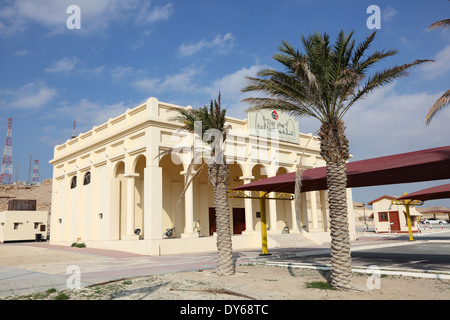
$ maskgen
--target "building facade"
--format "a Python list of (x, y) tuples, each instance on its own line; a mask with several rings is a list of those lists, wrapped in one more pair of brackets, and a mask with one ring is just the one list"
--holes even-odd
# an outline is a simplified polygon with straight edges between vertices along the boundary
[[(54, 156), (50, 163), (53, 167), (51, 243), (64, 245), (79, 241), (86, 243), (90, 247), (122, 250), (144, 254), (155, 255), (216, 250), (213, 190), (208, 181), (207, 170), (202, 170), (181, 197), (189, 172), (188, 167), (193, 157), (193, 152), (162, 153), (173, 148), (195, 145), (197, 136), (180, 130), (182, 125), (171, 120), (179, 106), (161, 102), (151, 97), (144, 103), (55, 147)], [(226, 156), (230, 171), (229, 188), (265, 178), (294, 171), (301, 156), (304, 169), (325, 165), (320, 155), (318, 138), (309, 134), (298, 133), (298, 128), (275, 111), (270, 115), (256, 115), (254, 124), (246, 119), (227, 118), (228, 131), (226, 143)], [(326, 241), (329, 236), (329, 228), (326, 191), (302, 192), (302, 204), (299, 217), (295, 213), (293, 201), (266, 200), (269, 235), (285, 232), (300, 233), (318, 242)], [(261, 248), (259, 200), (248, 198), (229, 198), (233, 249)], [(258, 130), (266, 128), (276, 133), (269, 136), (255, 132), (255, 125)], [(348, 190), (348, 203), (352, 203), (351, 190)], [(350, 223), (350, 233), (354, 235), (354, 226)], [(172, 237), (165, 234), (167, 229), (171, 229)], [(200, 164), (205, 161), (204, 157), (197, 160)], [(352, 216), (352, 205), (348, 208)]]
[(39, 211), (31, 210), (33, 211), (23, 210), (18, 211), (12, 210), (8, 210), (0, 212), (0, 242), (17, 241), (23, 241), (36, 240), (37, 238), (41, 240), (45, 240), (47, 235), (47, 225), (48, 211)]

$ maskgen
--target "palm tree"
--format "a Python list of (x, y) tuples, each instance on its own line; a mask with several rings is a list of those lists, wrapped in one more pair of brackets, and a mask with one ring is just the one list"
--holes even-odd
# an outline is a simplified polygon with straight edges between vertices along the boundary
[[(216, 274), (221, 275), (231, 275), (235, 272), (233, 260), (230, 219), (230, 212), (228, 204), (228, 198), (227, 187), (229, 179), (229, 168), (225, 158), (224, 147), (227, 127), (225, 126), (226, 116), (226, 110), (221, 108), (221, 96), (219, 92), (218, 100), (211, 101), (209, 108), (206, 106), (196, 109), (175, 109), (179, 114), (170, 120), (182, 122), (185, 126), (182, 128), (203, 138), (202, 141), (211, 141), (208, 147), (196, 146), (184, 149), (193, 152), (192, 160), (187, 170), (187, 175), (190, 179), (186, 183), (182, 196), (188, 187), (192, 182), (205, 167), (208, 167), (208, 175), (209, 181), (214, 189), (214, 199), (216, 219), (217, 245), (218, 253)], [(180, 148), (169, 150), (163, 153), (169, 153), (181, 150)], [(200, 160), (206, 156), (209, 158), (204, 162)]]
[(349, 143), (345, 134), (344, 114), (359, 100), (367, 96), (373, 90), (408, 74), (406, 70), (425, 61), (419, 60), (373, 73), (365, 79), (369, 69), (383, 59), (396, 54), (397, 50), (376, 51), (371, 54), (366, 53), (375, 38), (375, 31), (357, 46), (352, 38), (353, 31), (346, 36), (342, 30), (333, 46), (330, 42), (330, 37), (326, 32), (322, 35), (316, 33), (306, 38), (302, 37), (304, 53), (300, 52), (284, 41), (273, 58), (285, 67), (285, 72), (268, 69), (261, 70), (256, 77), (247, 77), (249, 84), (241, 91), (246, 92), (264, 92), (266, 97), (247, 98), (243, 100), (253, 107), (249, 110), (266, 109), (278, 109), (298, 117), (310, 116), (319, 120), (321, 125), (318, 135), (320, 139), (320, 153), (326, 163), (327, 171), (327, 186), (329, 193), (330, 223), (331, 235), (331, 283), (334, 287), (346, 290), (351, 288), (351, 257), (347, 213), (346, 186), (346, 162), (349, 158)]
[[(450, 89), (449, 89), (436, 101), (430, 109), (426, 117), (426, 124), (428, 125), (437, 112), (443, 109), (449, 105), (450, 105)], [(431, 26), (430, 24), (429, 30), (433, 30), (437, 28), (450, 28), (450, 19), (446, 19), (435, 22)]]

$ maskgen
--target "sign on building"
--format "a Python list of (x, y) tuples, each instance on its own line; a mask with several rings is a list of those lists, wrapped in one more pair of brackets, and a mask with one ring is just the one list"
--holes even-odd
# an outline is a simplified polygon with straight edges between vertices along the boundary
[(299, 130), (298, 123), (294, 117), (280, 111), (267, 109), (268, 110), (261, 110), (248, 112), (248, 122), (249, 134), (252, 135), (266, 138), (277, 139), (281, 141), (299, 144)]

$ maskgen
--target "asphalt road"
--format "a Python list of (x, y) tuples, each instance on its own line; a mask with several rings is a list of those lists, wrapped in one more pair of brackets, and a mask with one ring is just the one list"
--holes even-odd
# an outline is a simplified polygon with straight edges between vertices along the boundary
[(450, 272), (450, 243), (440, 243), (432, 242), (430, 243), (417, 243), (408, 245), (380, 248), (368, 250), (356, 251), (352, 252), (352, 264), (355, 266), (365, 266), (376, 265), (380, 267), (384, 267), (404, 269), (423, 270), (446, 271)]
[[(433, 230), (439, 230), (443, 229), (443, 231), (449, 231), (450, 229), (450, 223), (442, 225), (437, 224), (433, 224), (432, 226)], [(372, 226), (369, 226), (367, 231), (371, 232), (375, 232), (375, 227), (371, 225)], [(427, 225), (427, 226), (422, 223), (420, 225), (420, 229), (424, 231), (425, 227), (429, 228), (431, 227)], [(365, 231), (364, 230), (364, 227), (356, 227), (356, 231), (361, 232)]]
[[(408, 242), (404, 244), (395, 246), (387, 246), (369, 249), (358, 249), (352, 250), (352, 267), (366, 267), (375, 265), (381, 268), (385, 267), (389, 268), (434, 271), (441, 271), (450, 272), (450, 231), (436, 234), (430, 234), (422, 236), (416, 236), (414, 242)], [(295, 263), (307, 263), (330, 264), (330, 254), (321, 254), (312, 256), (282, 258), (283, 261)]]

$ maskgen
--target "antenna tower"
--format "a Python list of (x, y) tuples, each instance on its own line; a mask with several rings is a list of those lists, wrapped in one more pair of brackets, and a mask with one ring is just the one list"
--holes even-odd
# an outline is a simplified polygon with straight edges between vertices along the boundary
[(74, 119), (73, 124), (73, 130), (71, 138), (72, 138), (72, 139), (76, 137), (75, 132), (76, 122)]
[(28, 177), (27, 184), (30, 185), (31, 183), (31, 175), (32, 159), (32, 154), (30, 154), (29, 167)]
[(33, 184), (38, 184), (39, 182), (39, 160), (34, 160), (33, 174), (32, 183)]
[(8, 118), (8, 127), (5, 147), (3, 155), (3, 159), (2, 164), (0, 175), (0, 183), (5, 184), (12, 184), (13, 165), (12, 162), (12, 118)]

